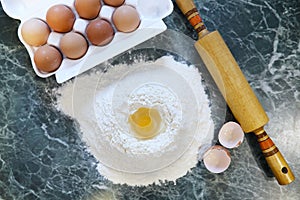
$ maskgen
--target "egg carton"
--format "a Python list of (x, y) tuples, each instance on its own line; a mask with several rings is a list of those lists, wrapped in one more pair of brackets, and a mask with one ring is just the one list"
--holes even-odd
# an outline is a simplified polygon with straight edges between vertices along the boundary
[[(24, 22), (32, 18), (39, 18), (46, 21), (46, 14), (48, 9), (52, 6), (58, 4), (63, 4), (71, 8), (76, 16), (76, 19), (73, 27), (73, 31), (81, 33), (85, 36), (85, 30), (90, 20), (86, 20), (79, 17), (74, 6), (74, 0), (50, 0), (46, 1), (40, 0), (1, 0), (2, 6), (7, 15), (13, 18), (21, 20), (18, 32), (19, 39), (24, 45), (29, 53), (33, 69), (39, 77), (46, 78), (55, 75), (57, 83), (62, 83), (72, 78), (121, 53), (161, 33), (167, 29), (165, 23), (161, 20), (173, 12), (173, 4), (171, 0), (162, 0), (158, 1), (152, 0), (125, 0), (124, 4), (132, 6), (136, 8), (140, 16), (141, 21), (139, 27), (134, 31), (130, 33), (124, 33), (116, 31), (113, 39), (107, 46), (96, 46), (90, 45), (86, 53), (82, 58), (75, 60), (69, 59), (64, 57), (60, 66), (56, 71), (49, 73), (41, 72), (36, 66), (34, 60), (34, 53), (38, 47), (29, 46), (23, 39), (21, 33), (21, 28)], [(101, 0), (102, 7), (98, 16), (111, 22), (113, 13), (116, 8), (106, 5)], [(64, 34), (64, 33), (51, 32), (48, 39), (47, 43), (54, 46), (58, 47), (60, 39)]]

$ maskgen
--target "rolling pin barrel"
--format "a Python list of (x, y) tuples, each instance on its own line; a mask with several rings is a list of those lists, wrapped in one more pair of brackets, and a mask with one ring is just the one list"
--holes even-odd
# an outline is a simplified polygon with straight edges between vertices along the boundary
[(195, 47), (227, 103), (237, 121), (239, 122), (245, 133), (253, 132), (256, 136), (266, 160), (279, 184), (284, 185), (291, 183), (295, 178), (287, 163), (278, 149), (264, 130), (264, 126), (269, 120), (267, 115), (240, 69), (237, 63), (223, 39), (218, 31), (210, 32), (207, 30), (192, 0), (175, 0), (178, 6), (194, 28), (198, 32), (199, 40), (195, 43)]
[(234, 116), (246, 133), (253, 132), (266, 124), (269, 119), (253, 91), (247, 81), (227, 46), (218, 31), (214, 31), (196, 42), (195, 46), (207, 68), (213, 78), (226, 101)]

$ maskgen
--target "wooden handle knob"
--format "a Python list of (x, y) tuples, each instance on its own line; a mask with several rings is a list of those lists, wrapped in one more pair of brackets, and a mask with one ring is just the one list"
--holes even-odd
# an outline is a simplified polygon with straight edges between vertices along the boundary
[(182, 12), (184, 14), (185, 14), (191, 10), (196, 9), (196, 7), (193, 1), (191, 0), (176, 0), (176, 3)]
[(201, 38), (210, 32), (206, 29), (206, 28), (198, 11), (193, 1), (191, 0), (176, 0), (176, 2), (178, 6), (182, 12), (186, 17), (190, 23), (198, 33), (198, 37)]
[(273, 173), (275, 177), (280, 185), (286, 185), (294, 181), (295, 178), (289, 166), (280, 152), (271, 139), (264, 130), (265, 129), (261, 129), (259, 130), (254, 132), (257, 137), (257, 139), (267, 162)]

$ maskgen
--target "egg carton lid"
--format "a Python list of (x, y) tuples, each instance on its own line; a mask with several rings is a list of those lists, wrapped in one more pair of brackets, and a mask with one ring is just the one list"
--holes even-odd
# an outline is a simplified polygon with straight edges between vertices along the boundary
[[(62, 83), (92, 68), (101, 63), (106, 61), (123, 52), (161, 33), (167, 29), (165, 23), (161, 20), (173, 12), (173, 4), (171, 0), (150, 1), (148, 0), (125, 0), (126, 4), (134, 5), (141, 16), (144, 26), (141, 28), (131, 33), (127, 34), (120, 33), (118, 41), (112, 42), (105, 48), (100, 47), (84, 59), (80, 60), (80, 62), (75, 65), (66, 65), (59, 68), (54, 74), (58, 83)], [(50, 0), (46, 1), (38, 0), (0, 0), (5, 13), (12, 18), (21, 20), (22, 21), (29, 18), (42, 9), (51, 7), (52, 5), (59, 4), (65, 4), (67, 1), (57, 0)], [(92, 49), (96, 49), (99, 47), (95, 47)], [(67, 0), (69, 3), (71, 0)]]

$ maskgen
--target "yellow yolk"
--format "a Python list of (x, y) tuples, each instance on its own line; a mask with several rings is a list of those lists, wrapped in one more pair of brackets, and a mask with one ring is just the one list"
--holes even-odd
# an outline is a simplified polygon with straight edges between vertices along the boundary
[(135, 113), (131, 115), (133, 122), (137, 124), (135, 125), (141, 126), (139, 127), (144, 127), (149, 125), (150, 123), (151, 125), (151, 119), (149, 115), (149, 109), (147, 108), (139, 108)]
[(129, 122), (133, 131), (135, 132), (137, 138), (142, 139), (148, 139), (152, 138), (157, 135), (160, 129), (162, 120), (160, 115), (158, 111), (155, 109), (142, 107), (129, 116)]

